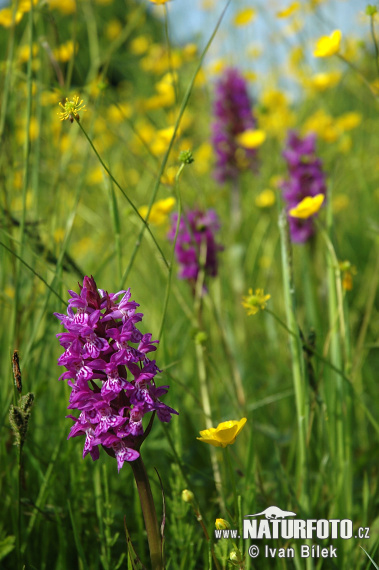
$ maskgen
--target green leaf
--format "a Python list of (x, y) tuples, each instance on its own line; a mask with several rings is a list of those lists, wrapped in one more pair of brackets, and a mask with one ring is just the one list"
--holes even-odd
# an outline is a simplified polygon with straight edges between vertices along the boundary
[(0, 541), (0, 560), (1, 560), (7, 556), (15, 547), (15, 537), (14, 535), (10, 535), (5, 538), (1, 540)]

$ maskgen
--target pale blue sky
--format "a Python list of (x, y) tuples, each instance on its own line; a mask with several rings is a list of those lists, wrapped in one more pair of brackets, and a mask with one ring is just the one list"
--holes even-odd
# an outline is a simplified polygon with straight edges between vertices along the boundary
[[(278, 10), (289, 6), (293, 0), (232, 0), (207, 59), (208, 63), (222, 57), (229, 65), (239, 66), (243, 71), (253, 71), (258, 74), (260, 85), (274, 81), (272, 70), (281, 68), (281, 86), (293, 92), (294, 88), (290, 81), (286, 84), (286, 58), (291, 47), (302, 43), (307, 62), (313, 71), (326, 69), (331, 62), (314, 58), (312, 54), (316, 39), (322, 35), (328, 35), (335, 29), (340, 29), (344, 37), (369, 38), (369, 18), (365, 16), (366, 0), (326, 0), (314, 14), (307, 13), (302, 9), (299, 16), (305, 24), (303, 30), (297, 35), (286, 34), (285, 31), (291, 19), (277, 19), (276, 14)], [(170, 34), (173, 41), (182, 44), (196, 39), (200, 46), (203, 46), (210, 35), (227, 0), (213, 0), (214, 8), (207, 11), (202, 9), (203, 0), (173, 0), (166, 5), (169, 12)], [(256, 19), (246, 27), (237, 28), (232, 25), (234, 13), (245, 7), (253, 7), (257, 13)], [(249, 54), (249, 48), (256, 46), (261, 49), (261, 57), (253, 59)], [(155, 7), (156, 13), (163, 13), (163, 6)], [(300, 0), (302, 8), (309, 3)], [(342, 65), (338, 61), (335, 65)]]

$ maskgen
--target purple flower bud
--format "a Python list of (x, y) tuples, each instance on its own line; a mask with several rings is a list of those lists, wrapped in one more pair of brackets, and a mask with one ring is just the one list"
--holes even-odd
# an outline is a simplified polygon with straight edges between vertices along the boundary
[(249, 97), (246, 81), (237, 69), (230, 68), (225, 70), (223, 76), (217, 84), (215, 91), (214, 112), (215, 120), (212, 125), (212, 141), (216, 156), (216, 162), (214, 176), (218, 182), (223, 183), (237, 179), (241, 171), (249, 169), (255, 171), (258, 165), (256, 149), (245, 149), (237, 141), (237, 135), (247, 130), (256, 129), (256, 121), (252, 113), (252, 102)]
[[(200, 269), (200, 257), (202, 244), (206, 246), (205, 263), (204, 271), (206, 275), (213, 277), (217, 276), (218, 266), (217, 253), (223, 250), (223, 247), (215, 242), (215, 234), (220, 228), (217, 215), (214, 210), (208, 210), (206, 213), (199, 210), (191, 210), (181, 216), (178, 234), (175, 246), (175, 252), (177, 260), (179, 264), (179, 278), (188, 280), (194, 289)], [(177, 226), (178, 214), (174, 213), (172, 217), (172, 226), (167, 237), (172, 241), (174, 241)]]

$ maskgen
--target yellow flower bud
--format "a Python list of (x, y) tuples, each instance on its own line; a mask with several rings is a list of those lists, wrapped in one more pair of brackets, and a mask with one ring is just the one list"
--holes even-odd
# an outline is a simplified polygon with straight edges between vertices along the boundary
[(182, 500), (187, 503), (192, 503), (194, 500), (194, 494), (190, 491), (186, 489), (182, 491)]
[(215, 528), (218, 530), (223, 530), (230, 529), (230, 524), (225, 519), (219, 518), (215, 520)]

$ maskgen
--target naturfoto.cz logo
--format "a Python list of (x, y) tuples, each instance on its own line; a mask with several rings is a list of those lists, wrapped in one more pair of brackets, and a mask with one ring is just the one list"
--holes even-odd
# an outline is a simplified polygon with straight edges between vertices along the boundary
[[(334, 540), (339, 538), (347, 540), (352, 538), (369, 539), (369, 528), (361, 527), (354, 534), (352, 521), (348, 519), (296, 519), (296, 513), (289, 511), (285, 511), (276, 506), (272, 506), (259, 513), (245, 516), (243, 522), (243, 538), (255, 540), (268, 539), (301, 540), (321, 540), (330, 539)], [(315, 545), (301, 545), (300, 556), (306, 558), (310, 557), (337, 558), (337, 548), (332, 546), (325, 548)], [(264, 552), (266, 557), (295, 557), (295, 552), (293, 548), (269, 548), (266, 544)], [(227, 529), (215, 530), (215, 539), (228, 538), (236, 539), (241, 537), (238, 530)], [(255, 558), (260, 554), (258, 545), (252, 545), (249, 549), (250, 556)], [(261, 516), (265, 518), (256, 518)]]

